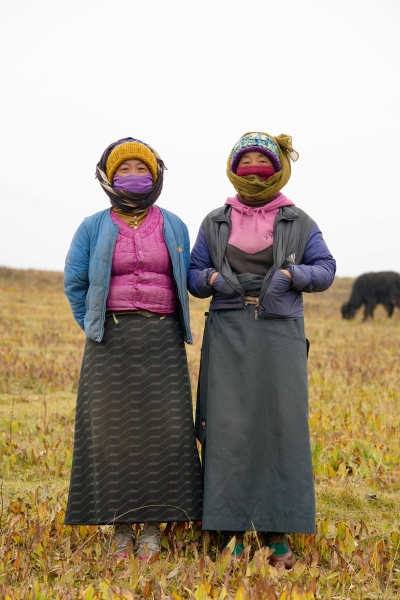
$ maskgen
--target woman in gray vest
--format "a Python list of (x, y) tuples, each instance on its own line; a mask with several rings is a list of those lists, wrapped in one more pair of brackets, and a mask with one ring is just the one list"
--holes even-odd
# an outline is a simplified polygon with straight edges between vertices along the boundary
[(192, 253), (187, 288), (196, 298), (212, 297), (204, 334), (198, 390), (196, 428), (198, 438), (202, 445), (204, 482), (203, 529), (236, 532), (236, 544), (232, 554), (237, 558), (243, 551), (243, 532), (253, 530), (265, 533), (265, 544), (272, 550), (271, 563), (282, 562), (290, 569), (295, 561), (287, 536), (288, 532), (315, 533), (315, 501), (308, 421), (307, 361), (308, 343), (305, 337), (302, 292), (323, 292), (332, 284), (336, 266), (316, 223), (280, 191), (291, 177), (290, 160), (296, 161), (299, 155), (293, 150), (290, 136), (252, 132), (241, 137), (229, 154), (226, 174), (238, 193), (204, 218)]

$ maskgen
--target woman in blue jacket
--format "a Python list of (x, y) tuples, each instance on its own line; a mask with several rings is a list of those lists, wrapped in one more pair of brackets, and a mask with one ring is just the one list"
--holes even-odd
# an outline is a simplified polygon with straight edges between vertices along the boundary
[(110, 545), (119, 556), (126, 556), (127, 547), (136, 545), (132, 524), (144, 523), (136, 551), (142, 559), (155, 558), (161, 552), (159, 522), (183, 521), (201, 519), (202, 478), (194, 431), (190, 385), (184, 341), (192, 343), (186, 282), (190, 251), (187, 228), (177, 216), (153, 205), (162, 191), (164, 164), (154, 149), (139, 140), (124, 138), (108, 146), (97, 165), (96, 176), (111, 202), (112, 207), (85, 219), (74, 236), (65, 264), (65, 290), (74, 316), (87, 337), (78, 390), (72, 472), (65, 522), (69, 524), (115, 524)]
[(289, 532), (315, 533), (315, 502), (308, 422), (307, 341), (305, 337), (302, 292), (324, 291), (333, 283), (335, 263), (315, 222), (280, 191), (290, 178), (290, 159), (297, 160), (298, 156), (291, 146), (291, 138), (284, 135), (276, 137), (258, 131), (241, 136), (228, 157), (227, 174), (238, 194), (204, 218), (192, 253), (187, 287), (196, 298), (212, 297), (204, 334), (198, 390), (196, 425), (197, 435), (202, 445), (204, 481), (203, 529), (236, 532), (236, 545), (232, 554), (239, 557), (243, 551), (242, 532), (254, 530), (265, 533), (265, 543), (274, 551), (270, 558), (271, 563), (282, 561), (288, 569), (295, 561), (287, 536)]

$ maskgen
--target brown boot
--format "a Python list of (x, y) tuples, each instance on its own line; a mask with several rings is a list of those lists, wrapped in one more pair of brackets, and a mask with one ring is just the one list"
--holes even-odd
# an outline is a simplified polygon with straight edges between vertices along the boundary
[(283, 533), (268, 532), (265, 537), (265, 545), (275, 552), (269, 556), (269, 561), (272, 566), (274, 566), (279, 562), (283, 563), (286, 569), (291, 569), (294, 565), (296, 561), (290, 546), (289, 538), (290, 537)]

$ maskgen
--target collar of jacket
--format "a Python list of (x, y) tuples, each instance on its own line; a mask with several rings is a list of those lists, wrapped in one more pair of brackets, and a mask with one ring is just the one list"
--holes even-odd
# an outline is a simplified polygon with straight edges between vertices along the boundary
[[(219, 209), (210, 219), (216, 222), (225, 222), (230, 224), (230, 216), (232, 207), (228, 205), (225, 205)], [(276, 218), (276, 222), (277, 222), (283, 219), (285, 220), (292, 221), (298, 219), (299, 215), (289, 206), (285, 206), (280, 208), (278, 214)]]

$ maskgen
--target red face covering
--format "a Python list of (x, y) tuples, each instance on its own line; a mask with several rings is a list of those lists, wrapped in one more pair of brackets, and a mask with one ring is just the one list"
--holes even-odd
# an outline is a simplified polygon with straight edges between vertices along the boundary
[(268, 179), (275, 174), (275, 170), (274, 166), (270, 165), (255, 165), (253, 166), (243, 166), (237, 168), (237, 175), (241, 177), (249, 175), (256, 175), (264, 180)]

